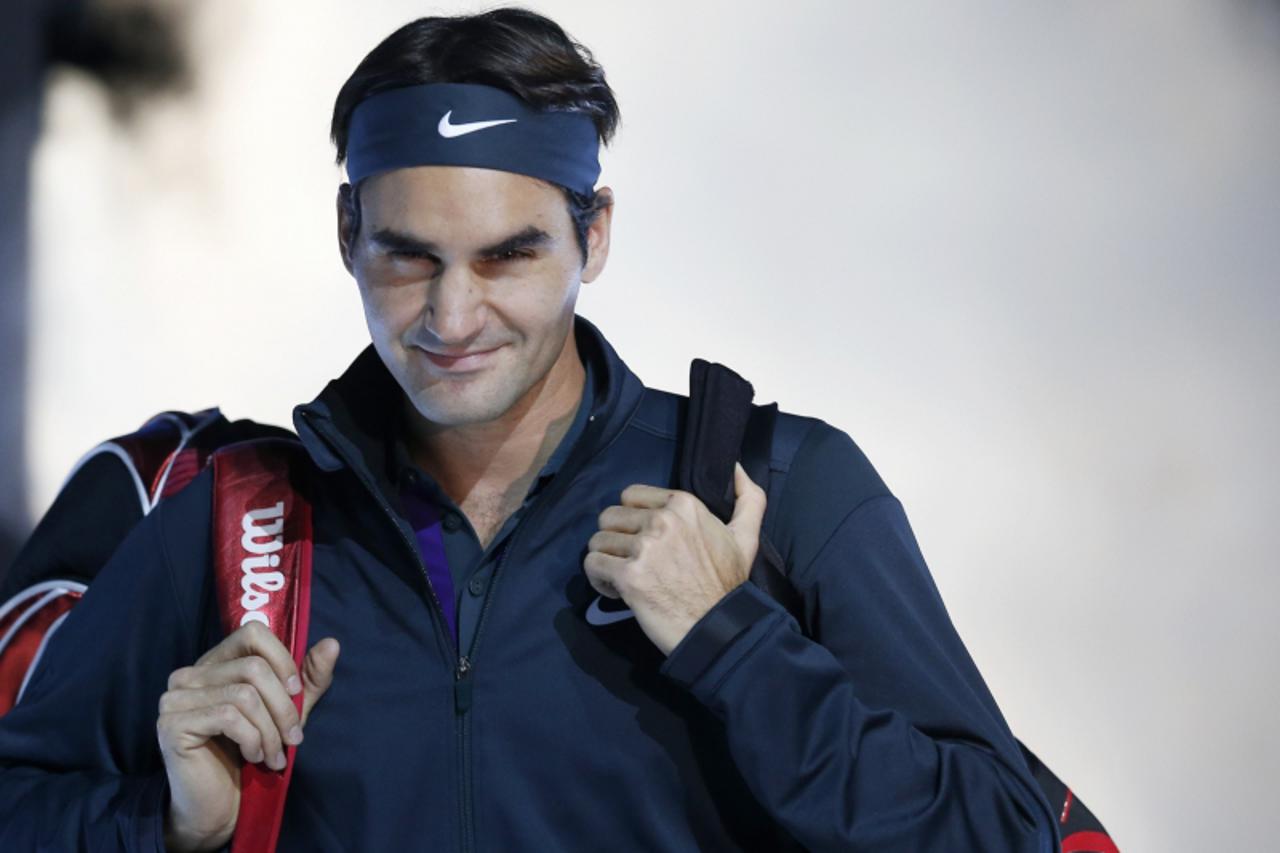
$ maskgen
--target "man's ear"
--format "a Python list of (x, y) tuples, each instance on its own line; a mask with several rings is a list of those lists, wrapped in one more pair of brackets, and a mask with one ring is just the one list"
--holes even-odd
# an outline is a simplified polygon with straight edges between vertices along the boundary
[(580, 277), (581, 282), (588, 283), (597, 278), (604, 268), (610, 246), (611, 219), (614, 207), (614, 195), (610, 187), (604, 186), (597, 190), (595, 196), (596, 216), (587, 229), (587, 258)]
[(355, 229), (358, 217), (355, 205), (357, 204), (352, 186), (348, 183), (344, 183), (339, 187), (336, 201), (339, 251), (345, 268), (354, 275), (353, 262), (353, 254), (355, 234)]

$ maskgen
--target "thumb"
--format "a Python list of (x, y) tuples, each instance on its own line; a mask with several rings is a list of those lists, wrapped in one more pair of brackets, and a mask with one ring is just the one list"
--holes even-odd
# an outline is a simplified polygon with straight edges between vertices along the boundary
[(339, 642), (331, 637), (320, 640), (310, 648), (304, 660), (302, 670), (303, 691), (302, 722), (304, 726), (312, 708), (331, 685), (334, 671), (340, 651)]
[(753, 562), (758, 549), (760, 532), (767, 502), (765, 491), (750, 478), (741, 464), (735, 462), (734, 484), (735, 496), (735, 504), (731, 518), (727, 526), (734, 536), (749, 565)]

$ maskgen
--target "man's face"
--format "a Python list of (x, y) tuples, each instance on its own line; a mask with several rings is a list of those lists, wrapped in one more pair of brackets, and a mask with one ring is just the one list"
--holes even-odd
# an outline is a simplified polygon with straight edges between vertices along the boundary
[(572, 334), (573, 313), (580, 283), (592, 281), (602, 268), (607, 254), (610, 210), (603, 211), (588, 233), (588, 259), (584, 266), (563, 192), (552, 185), (530, 177), (491, 169), (445, 166), (422, 166), (395, 170), (368, 179), (361, 187), (362, 222), (353, 245), (347, 243), (346, 217), (340, 202), (340, 236), (344, 258), (358, 283), (374, 347), (420, 414), (435, 425), (448, 426), (493, 422), (546, 381), (554, 385), (568, 376), (577, 357)]

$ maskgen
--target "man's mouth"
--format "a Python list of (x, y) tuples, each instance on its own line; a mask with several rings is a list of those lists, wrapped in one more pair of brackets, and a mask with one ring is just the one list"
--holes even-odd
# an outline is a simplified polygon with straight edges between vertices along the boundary
[(442, 354), (423, 349), (422, 352), (433, 365), (450, 372), (464, 372), (478, 368), (488, 362), (501, 346), (486, 350), (479, 350), (453, 355)]

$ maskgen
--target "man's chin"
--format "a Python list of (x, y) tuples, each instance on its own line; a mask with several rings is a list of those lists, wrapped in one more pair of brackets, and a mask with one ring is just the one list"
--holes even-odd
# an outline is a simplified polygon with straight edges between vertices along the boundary
[(505, 409), (494, 405), (491, 395), (480, 393), (480, 388), (464, 387), (475, 383), (436, 382), (427, 388), (418, 389), (412, 396), (416, 413), (437, 427), (453, 427), (466, 426), (494, 421), (504, 413)]

